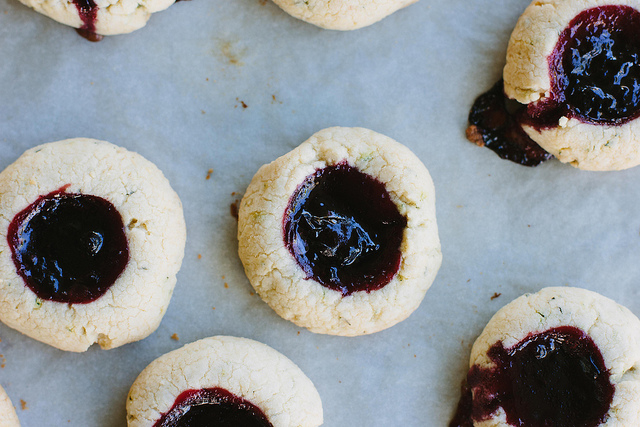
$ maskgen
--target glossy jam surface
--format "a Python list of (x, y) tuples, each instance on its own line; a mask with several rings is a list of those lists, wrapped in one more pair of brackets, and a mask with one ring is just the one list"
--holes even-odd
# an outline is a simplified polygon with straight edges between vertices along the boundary
[[(505, 411), (509, 425), (525, 427), (596, 427), (605, 421), (614, 395), (614, 387), (611, 382), (601, 353), (591, 338), (578, 328), (565, 326), (530, 335), (513, 347), (505, 349), (500, 341), (490, 348), (488, 355), (495, 366), (491, 368), (471, 367), (467, 379), (469, 388), (473, 393), (469, 419), (457, 414), (456, 423), (449, 427), (467, 426), (470, 419), (474, 421), (488, 420), (500, 407)], [(461, 406), (465, 399), (463, 395)]]
[(121, 216), (114, 206), (106, 200), (97, 196), (66, 193), (64, 188), (40, 197), (24, 210), (17, 214), (9, 225), (8, 240), (16, 270), (30, 289), (41, 299), (67, 303), (89, 303), (103, 295), (113, 284), (125, 268), (129, 258), (128, 245)]
[(81, 27), (76, 30), (81, 36), (90, 41), (95, 42), (102, 40), (103, 36), (95, 33), (95, 26), (97, 18), (98, 7), (94, 0), (72, 0), (83, 23), (82, 27)]
[(536, 166), (553, 156), (545, 151), (526, 134), (519, 123), (519, 117), (525, 108), (514, 101), (508, 100), (504, 94), (503, 81), (501, 80), (487, 92), (478, 97), (474, 103), (469, 115), (470, 126), (467, 130), (467, 138), (479, 146), (485, 146), (493, 151), (502, 158), (527, 166)]
[(640, 116), (640, 12), (630, 6), (615, 6), (609, 5), (586, 10), (575, 17), (561, 35), (555, 49), (549, 59), (552, 84), (552, 97), (563, 114), (588, 123), (618, 125)]
[(211, 388), (198, 390), (187, 390), (178, 396), (172, 408), (155, 423), (153, 427), (272, 427), (265, 414), (256, 406), (244, 399), (237, 396), (222, 388)]
[(390, 282), (399, 269), (401, 258), (400, 246), (407, 222), (391, 199), (383, 183), (343, 162), (317, 171), (306, 178), (293, 195), (284, 216), (284, 239), (287, 247), (307, 276), (327, 287), (341, 292), (345, 296), (358, 291), (369, 292), (380, 289)]

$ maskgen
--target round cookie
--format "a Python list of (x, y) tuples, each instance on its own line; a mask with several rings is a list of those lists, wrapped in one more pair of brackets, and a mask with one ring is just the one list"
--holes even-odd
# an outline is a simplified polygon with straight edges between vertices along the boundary
[(4, 389), (0, 386), (0, 427), (21, 427), (14, 407)]
[(63, 350), (81, 352), (96, 342), (106, 350), (146, 337), (157, 328), (169, 303), (184, 253), (186, 232), (181, 202), (160, 170), (140, 155), (106, 142), (79, 138), (45, 144), (30, 149), (0, 174), (0, 186), (4, 189), (0, 195), (0, 321), (33, 338)]
[(353, 30), (368, 26), (382, 19), (398, 10), (416, 2), (417, 0), (312, 0), (305, 1), (293, 0), (273, 0), (279, 7), (292, 16), (325, 29), (340, 30)]
[(521, 296), (497, 312), (472, 347), (468, 383), (473, 395), (473, 425), (477, 427), (496, 427), (544, 425), (561, 425), (565, 427), (628, 426), (640, 424), (640, 326), (640, 320), (626, 308), (596, 293), (578, 288), (557, 287), (544, 289), (537, 293)]
[[(183, 425), (198, 425), (198, 419), (218, 419), (221, 426), (242, 425), (285, 427), (314, 427), (323, 424), (323, 414), (321, 400), (313, 384), (293, 362), (267, 345), (248, 339), (225, 336), (218, 336), (203, 339), (161, 356), (144, 369), (132, 385), (127, 402), (128, 427), (179, 427)], [(198, 412), (189, 409), (197, 406)]]
[(317, 333), (351, 336), (373, 333), (389, 327), (405, 319), (418, 307), (436, 275), (442, 259), (435, 215), (435, 191), (428, 170), (409, 149), (387, 137), (367, 129), (335, 127), (320, 131), (291, 152), (260, 168), (249, 185), (240, 205), (238, 230), (239, 254), (250, 282), (260, 296), (282, 317)]
[(640, 0), (544, 0), (532, 2), (520, 18), (511, 36), (504, 73), (505, 95), (529, 106), (523, 129), (534, 141), (561, 161), (586, 170), (621, 170), (640, 164), (640, 69), (637, 58), (640, 53)]
[(83, 34), (114, 35), (128, 33), (143, 27), (152, 13), (164, 10), (173, 4), (177, 0), (20, 0), (20, 2), (40, 13), (45, 15), (63, 24), (79, 29)]

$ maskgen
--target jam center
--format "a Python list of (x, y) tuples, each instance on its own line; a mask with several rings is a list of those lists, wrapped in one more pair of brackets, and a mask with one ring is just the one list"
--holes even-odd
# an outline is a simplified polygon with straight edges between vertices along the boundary
[(553, 53), (549, 58), (552, 84), (552, 96), (569, 117), (575, 117), (584, 122), (600, 124), (622, 124), (640, 115), (640, 12), (629, 6), (610, 6), (588, 9), (575, 17), (561, 35)]
[(407, 221), (399, 212), (382, 183), (345, 163), (341, 163), (317, 171), (306, 178), (292, 197), (284, 217), (284, 239), (287, 247), (307, 276), (331, 289), (339, 291), (345, 296), (358, 291), (372, 291), (380, 289), (390, 282), (399, 269), (401, 258), (400, 247)]
[(24, 210), (17, 214), (10, 224), (7, 237), (16, 269), (28, 287), (41, 299), (70, 303), (89, 303), (100, 297), (110, 288), (126, 267), (129, 257), (127, 241), (121, 216), (111, 203), (97, 196), (65, 193), (66, 187), (39, 198)]
[[(488, 354), (495, 367), (489, 368), (471, 367), (468, 376), (468, 385), (473, 394), (470, 417), (474, 422), (487, 420), (501, 407), (505, 411), (509, 425), (532, 427), (544, 426), (551, 427), (596, 427), (605, 421), (614, 395), (614, 388), (609, 379), (610, 375), (605, 366), (602, 355), (593, 340), (579, 328), (565, 326), (530, 335), (513, 347), (505, 349), (500, 341), (491, 347)], [(457, 413), (454, 426), (465, 426), (464, 419)]]
[(83, 23), (81, 27), (76, 30), (84, 38), (92, 42), (99, 42), (103, 37), (95, 32), (96, 28), (97, 15), (99, 8), (94, 0), (72, 0), (78, 12), (79, 16)]
[(273, 427), (265, 415), (259, 408), (248, 401), (237, 396), (222, 388), (210, 388), (198, 390), (188, 390), (180, 394), (176, 399), (172, 408), (155, 423), (153, 427)]

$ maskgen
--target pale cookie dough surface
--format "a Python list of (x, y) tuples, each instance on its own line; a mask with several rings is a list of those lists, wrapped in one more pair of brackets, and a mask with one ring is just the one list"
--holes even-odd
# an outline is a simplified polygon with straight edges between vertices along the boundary
[[(173, 4), (176, 0), (93, 0), (97, 7), (97, 14), (95, 22), (95, 33), (102, 35), (112, 35), (128, 33), (143, 27), (150, 17), (152, 13), (164, 10)], [(81, 28), (84, 24), (77, 7), (73, 0), (18, 0), (24, 4), (60, 23), (76, 28)], [(83, 4), (86, 0), (77, 0)]]
[(0, 427), (21, 427), (14, 407), (4, 389), (0, 386)]
[[(536, 294), (526, 294), (511, 302), (496, 313), (487, 325), (473, 346), (469, 366), (489, 367), (493, 366), (487, 352), (497, 341), (502, 341), (504, 348), (511, 348), (531, 334), (562, 326), (573, 326), (585, 332), (599, 348), (605, 364), (610, 373), (610, 382), (616, 388), (608, 415), (608, 420), (600, 426), (619, 427), (640, 425), (640, 343), (640, 321), (630, 310), (603, 296), (583, 289), (566, 287), (544, 288)], [(490, 420), (473, 423), (477, 427), (509, 427), (504, 410), (500, 407)]]
[(310, 379), (306, 377), (297, 365), (280, 353), (266, 345), (249, 339), (224, 336), (217, 336), (200, 340), (161, 356), (144, 369), (131, 387), (127, 402), (128, 427), (150, 427), (172, 408), (177, 397), (184, 391), (220, 387), (250, 402), (262, 410), (274, 427), (313, 427), (321, 425), (323, 421), (322, 404), (318, 393)]
[[(81, 352), (96, 342), (105, 350), (147, 337), (157, 328), (168, 306), (183, 257), (186, 238), (186, 231), (181, 202), (160, 170), (140, 155), (106, 142), (91, 139), (77, 138), (46, 144), (30, 149), (0, 174), (0, 188), (4, 189), (0, 196), (0, 321), (33, 338), (63, 350)], [(26, 285), (17, 273), (7, 241), (8, 227), (14, 217), (41, 196), (53, 192), (68, 184), (67, 193), (91, 194), (105, 199), (116, 207), (122, 218), (129, 249), (129, 260), (124, 270), (104, 295), (89, 304), (69, 304), (40, 299)]]
[[(625, 5), (640, 10), (640, 0), (543, 0), (532, 2), (519, 19), (510, 39), (507, 54), (507, 63), (504, 69), (504, 83), (506, 95), (524, 104), (530, 103), (549, 96), (551, 89), (550, 70), (548, 58), (555, 48), (561, 34), (574, 18), (580, 13), (591, 8), (608, 5)], [(528, 135), (543, 148), (561, 161), (581, 169), (601, 171), (626, 169), (640, 164), (640, 120), (634, 119), (620, 126), (586, 124), (577, 119), (564, 117), (559, 120), (559, 127), (537, 130), (530, 126), (523, 126)]]
[(297, 18), (325, 29), (340, 30), (355, 30), (373, 24), (398, 10), (418, 1), (416, 0), (272, 0), (286, 12)]
[[(238, 231), (239, 253), (249, 280), (259, 295), (282, 317), (317, 333), (351, 336), (373, 333), (389, 327), (407, 318), (419, 305), (435, 277), (442, 259), (435, 215), (435, 189), (427, 169), (409, 149), (384, 135), (362, 128), (336, 128), (319, 131), (297, 148), (267, 165), (262, 166), (254, 177), (245, 194), (240, 206)], [(370, 292), (360, 291), (344, 297), (342, 293), (323, 286), (313, 279), (308, 279), (285, 245), (283, 238), (283, 217), (291, 196), (305, 179), (315, 171), (344, 161), (361, 172), (370, 175), (384, 184), (399, 212), (408, 220), (400, 248), (402, 255), (399, 271), (386, 286), (379, 290)]]

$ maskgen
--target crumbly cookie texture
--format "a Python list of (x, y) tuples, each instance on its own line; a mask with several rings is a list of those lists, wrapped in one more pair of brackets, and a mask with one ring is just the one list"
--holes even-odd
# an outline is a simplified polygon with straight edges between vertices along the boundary
[(200, 340), (161, 356), (144, 369), (132, 385), (127, 402), (128, 427), (149, 427), (154, 425), (162, 415), (171, 409), (177, 397), (184, 391), (220, 387), (250, 402), (260, 408), (274, 427), (314, 427), (323, 424), (323, 413), (320, 397), (313, 384), (293, 362), (267, 345), (248, 339), (225, 336), (217, 336)]
[[(91, 139), (79, 138), (45, 144), (30, 149), (0, 174), (0, 306), (0, 321), (33, 338), (63, 350), (81, 352), (96, 342), (105, 350), (147, 337), (157, 328), (168, 306), (183, 257), (186, 238), (186, 230), (181, 202), (160, 170), (153, 164), (138, 154), (106, 142)], [(40, 299), (26, 285), (16, 271), (7, 239), (8, 226), (16, 215), (40, 197), (53, 192), (68, 184), (68, 193), (90, 194), (106, 199), (116, 207), (122, 218), (129, 249), (129, 260), (124, 270), (105, 294), (93, 302), (85, 304), (70, 304)]]
[[(387, 328), (405, 319), (418, 307), (436, 275), (442, 259), (435, 215), (435, 191), (431, 177), (423, 164), (408, 148), (385, 136), (367, 129), (334, 127), (320, 131), (297, 148), (267, 165), (262, 166), (252, 180), (241, 202), (238, 227), (239, 253), (249, 280), (259, 295), (282, 317), (313, 332), (347, 336), (370, 334)], [(370, 292), (360, 291), (343, 297), (342, 293), (323, 286), (313, 279), (308, 279), (285, 245), (283, 238), (283, 217), (291, 196), (305, 179), (315, 171), (345, 161), (358, 170), (375, 178), (384, 184), (398, 210), (408, 220), (401, 245), (402, 258), (399, 270), (392, 280), (380, 290)]]
[[(128, 33), (143, 27), (150, 17), (152, 13), (164, 10), (173, 4), (176, 0), (93, 0), (97, 8), (97, 15), (95, 21), (95, 33), (102, 35), (112, 35)], [(20, 2), (40, 13), (45, 15), (63, 24), (76, 28), (81, 28), (84, 24), (76, 4), (76, 0), (20, 0)], [(84, 4), (87, 0), (81, 0), (79, 4)]]
[[(610, 382), (616, 389), (608, 414), (607, 421), (600, 426), (617, 427), (640, 425), (640, 401), (637, 397), (640, 393), (640, 320), (628, 309), (605, 297), (593, 292), (578, 288), (560, 287), (544, 288), (536, 294), (526, 294), (509, 303), (495, 314), (474, 344), (471, 353), (470, 366), (491, 367), (493, 363), (487, 353), (496, 342), (502, 341), (504, 348), (510, 348), (524, 339), (531, 333), (540, 332), (562, 326), (573, 326), (587, 333), (599, 349), (610, 374)], [(475, 427), (509, 427), (504, 410), (500, 407), (491, 419), (481, 422), (474, 422)]]
[(14, 407), (4, 389), (0, 386), (0, 427), (21, 427)]
[(272, 0), (276, 4), (289, 14), (297, 18), (325, 29), (340, 30), (355, 30), (373, 24), (398, 10), (416, 2), (418, 0)]
[[(550, 72), (548, 58), (553, 51), (562, 32), (579, 13), (590, 8), (609, 5), (625, 5), (640, 10), (640, 0), (536, 0), (531, 3), (520, 18), (510, 38), (507, 54), (507, 61), (504, 71), (504, 87), (507, 96), (525, 104), (550, 96), (551, 86)], [(608, 125), (595, 125), (563, 117), (556, 128), (538, 130), (528, 125), (522, 126), (528, 135), (543, 148), (561, 161), (581, 169), (598, 171), (626, 169), (640, 164), (640, 120), (636, 119), (620, 126)]]

